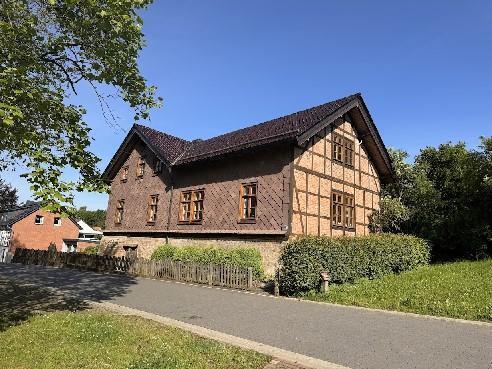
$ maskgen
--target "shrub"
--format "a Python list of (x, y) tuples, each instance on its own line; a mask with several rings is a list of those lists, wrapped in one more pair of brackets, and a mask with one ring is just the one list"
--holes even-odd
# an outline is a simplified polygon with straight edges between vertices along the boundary
[(166, 259), (174, 261), (191, 262), (202, 264), (208, 264), (210, 263), (220, 265), (220, 264), (241, 267), (252, 267), (254, 278), (258, 280), (264, 276), (261, 254), (256, 248), (225, 248), (210, 246), (205, 247), (191, 246), (178, 247), (170, 245), (162, 245), (155, 250), (150, 258), (153, 260), (162, 260)]
[(360, 278), (374, 279), (387, 274), (396, 273), (412, 269), (418, 266), (428, 264), (430, 250), (427, 242), (422, 239), (413, 236), (390, 234), (379, 234), (366, 236), (333, 238), (308, 236), (297, 239), (286, 244), (282, 251), (280, 259), (280, 289), (283, 294), (293, 295), (314, 290), (319, 286), (321, 271), (329, 271), (331, 278), (331, 283), (340, 283), (353, 282)]
[(89, 254), (93, 255), (98, 254), (99, 250), (100, 249), (96, 246), (89, 246), (83, 250), (82, 253)]

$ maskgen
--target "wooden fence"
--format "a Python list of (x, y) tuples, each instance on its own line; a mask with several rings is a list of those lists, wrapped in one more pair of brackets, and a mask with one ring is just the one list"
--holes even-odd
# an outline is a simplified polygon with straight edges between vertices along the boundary
[(137, 276), (152, 278), (166, 279), (242, 289), (253, 289), (253, 272), (251, 267), (243, 268), (225, 265), (186, 263), (167, 260), (158, 261), (145, 259), (132, 259), (121, 257), (94, 255), (79, 253), (49, 252), (51, 251), (17, 248), (11, 262), (29, 265), (38, 265), (60, 267), (68, 267), (99, 272), (122, 273)]

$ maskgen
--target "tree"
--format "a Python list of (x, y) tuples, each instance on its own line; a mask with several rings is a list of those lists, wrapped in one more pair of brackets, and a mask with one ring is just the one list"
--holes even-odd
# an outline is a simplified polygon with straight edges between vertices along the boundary
[[(74, 191), (106, 191), (97, 168), (99, 159), (88, 150), (91, 141), (90, 130), (83, 119), (84, 109), (66, 102), (75, 93), (81, 81), (91, 86), (99, 99), (108, 123), (113, 124), (111, 113), (107, 108), (106, 100), (99, 90), (101, 85), (108, 85), (115, 89), (118, 95), (135, 110), (135, 120), (147, 119), (150, 109), (160, 105), (160, 98), (155, 98), (155, 87), (147, 85), (138, 68), (137, 57), (144, 44), (142, 30), (142, 20), (136, 12), (146, 8), (153, 0), (85, 1), (59, 0), (3, 0), (0, 9), (0, 171), (21, 160), (29, 170), (24, 175), (30, 184), (35, 199), (48, 209), (66, 211), (72, 208)], [(78, 181), (68, 181), (61, 178), (65, 167), (72, 167), (81, 175)]]
[(370, 216), (369, 221), (369, 228), (374, 232), (378, 232), (401, 233), (404, 225), (409, 219), (409, 209), (402, 203), (400, 199), (389, 196), (382, 196), (379, 204), (380, 208), (379, 210), (373, 212)]
[(106, 214), (106, 210), (94, 210), (96, 211), (87, 210), (87, 207), (80, 207), (75, 213), (76, 217), (86, 222), (89, 226), (94, 227), (104, 228), (105, 224)]
[(5, 210), (16, 206), (18, 201), (17, 189), (13, 188), (10, 184), (6, 183), (4, 180), (0, 179), (0, 211), (4, 211)]
[[(422, 150), (413, 164), (405, 163), (406, 153), (399, 151), (391, 152), (396, 174), (396, 182), (388, 185), (382, 191), (384, 196), (381, 203), (381, 211), (374, 214), (373, 226), (392, 231), (399, 231), (393, 226), (398, 223), (400, 231), (423, 237), (432, 242), (434, 259), (445, 260), (464, 258), (477, 258), (492, 255), (492, 138), (482, 138), (482, 144), (478, 150), (468, 150), (464, 143), (453, 144), (449, 143), (440, 145), (438, 148), (428, 147)], [(398, 200), (408, 211), (405, 220), (402, 220)]]

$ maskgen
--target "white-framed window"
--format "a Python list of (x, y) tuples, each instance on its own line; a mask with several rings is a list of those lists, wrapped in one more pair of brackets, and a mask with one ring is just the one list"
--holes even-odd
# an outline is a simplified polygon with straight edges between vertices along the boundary
[(36, 215), (35, 218), (35, 224), (40, 225), (44, 224), (44, 216), (38, 215)]
[(54, 217), (54, 226), (61, 226), (62, 222), (62, 221), (61, 217)]

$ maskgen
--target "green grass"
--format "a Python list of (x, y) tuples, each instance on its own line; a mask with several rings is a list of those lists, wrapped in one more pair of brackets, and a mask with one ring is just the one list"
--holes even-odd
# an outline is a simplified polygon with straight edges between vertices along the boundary
[(472, 320), (492, 321), (492, 259), (481, 261), (440, 264), (424, 267), (397, 275), (390, 275), (374, 280), (362, 279), (353, 284), (344, 284), (331, 286), (328, 294), (313, 293), (303, 296), (307, 299), (318, 301), (407, 312)]
[(8, 328), (0, 333), (0, 341), (7, 344), (0, 352), (0, 368), (7, 369), (90, 368), (98, 369), (103, 368), (156, 369), (163, 368), (261, 368), (270, 360), (267, 356), (251, 351), (245, 350), (199, 337), (181, 330), (161, 325), (155, 322), (131, 316), (116, 315), (105, 312), (91, 310), (83, 312), (54, 312), (43, 315), (34, 315), (22, 323)]

